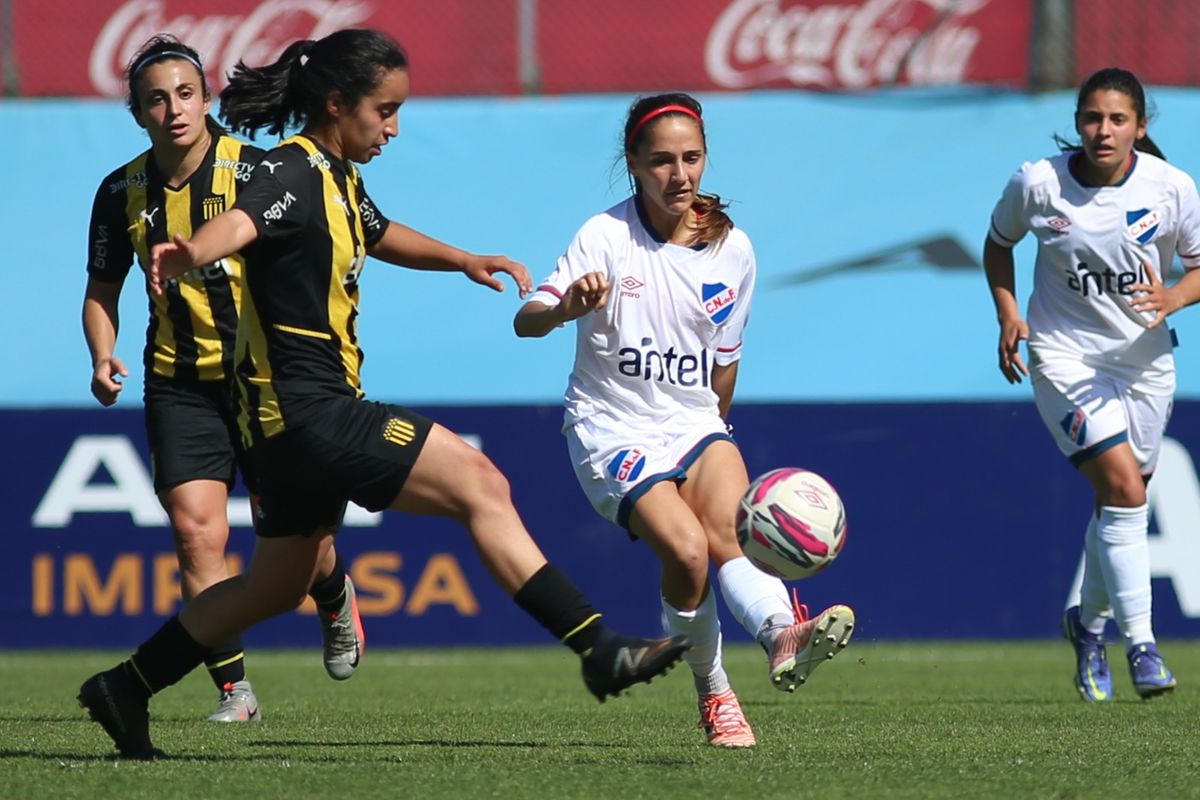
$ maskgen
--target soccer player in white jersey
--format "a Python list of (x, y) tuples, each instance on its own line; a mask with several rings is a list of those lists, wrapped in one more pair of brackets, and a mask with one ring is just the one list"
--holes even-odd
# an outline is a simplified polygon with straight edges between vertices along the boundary
[(551, 274), (518, 312), (514, 324), (519, 337), (540, 337), (569, 321), (576, 320), (577, 354), (566, 393), (564, 430), (577, 477), (596, 511), (651, 547), (663, 564), (661, 587), (664, 616), (671, 630), (689, 636), (694, 647), (684, 656), (693, 671), (700, 702), (701, 724), (713, 746), (750, 747), (756, 741), (722, 666), (721, 636), (715, 600), (709, 584), (709, 562), (717, 567), (718, 585), (733, 614), (768, 652), (772, 684), (791, 693), (813, 669), (848, 643), (855, 615), (847, 606), (834, 606), (811, 620), (790, 605), (784, 583), (759, 571), (741, 554), (733, 527), (738, 500), (748, 487), (747, 470), (724, 422), (731, 403), (755, 279), (755, 258), (748, 236), (732, 224), (719, 197), (699, 192), (707, 154), (700, 104), (684, 93), (641, 97), (632, 104), (624, 127), (623, 152), (634, 195), (584, 223)]
[[(1079, 597), (1068, 602), (1063, 628), (1076, 653), (1075, 685), (1084, 701), (1101, 702), (1113, 699), (1103, 633), (1107, 617), (1114, 616), (1123, 637), (1133, 686), (1143, 698), (1170, 692), (1177, 683), (1157, 648), (1152, 628), (1146, 485), (1154, 470), (1175, 390), (1173, 335), (1163, 320), (1200, 297), (1200, 202), (1191, 177), (1167, 163), (1148, 135), (1145, 93), (1134, 74), (1112, 67), (1090, 75), (1080, 88), (1074, 120), (1080, 145), (1064, 143), (1062, 154), (1023, 165), (1010, 181), (994, 211), (983, 261), (1000, 322), (999, 368), (1011, 384), (1031, 375), (1037, 409), (1062, 452), (1095, 489), (1095, 503), (1086, 529), (1083, 579)], [(1027, 321), (1021, 318), (1014, 293), (1013, 247), (1029, 232), (1039, 241)], [(1186, 274), (1169, 287), (1161, 280), (1178, 254)], [(1019, 341), (1028, 339), (1028, 368), (1020, 357)]]

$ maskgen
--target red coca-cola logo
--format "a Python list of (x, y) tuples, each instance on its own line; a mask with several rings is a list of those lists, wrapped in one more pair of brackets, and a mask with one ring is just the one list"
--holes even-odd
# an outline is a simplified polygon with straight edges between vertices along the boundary
[(968, 24), (966, 19), (988, 5), (990, 0), (868, 0), (852, 3), (795, 4), (784, 7), (780, 0), (733, 0), (717, 19), (710, 32), (705, 49), (705, 64), (709, 77), (720, 87), (736, 89), (786, 82), (797, 86), (853, 89), (892, 83), (929, 84), (963, 82), (970, 60), (982, 36), (979, 29)]
[(124, 71), (130, 59), (149, 38), (161, 32), (169, 32), (196, 49), (204, 58), (209, 79), (215, 91), (224, 85), (224, 77), (240, 59), (256, 65), (273, 61), (287, 44), (297, 39), (316, 39), (343, 28), (359, 26), (368, 21), (374, 12), (373, 4), (362, 0), (264, 0), (245, 13), (197, 15), (182, 13), (174, 17), (168, 17), (166, 0), (128, 0), (108, 18), (97, 37), (89, 59), (89, 78), (95, 90), (101, 95), (118, 96), (124, 92)]

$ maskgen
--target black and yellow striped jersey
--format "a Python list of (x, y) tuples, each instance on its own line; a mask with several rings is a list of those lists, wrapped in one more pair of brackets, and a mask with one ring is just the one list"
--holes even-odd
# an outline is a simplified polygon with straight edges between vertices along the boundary
[(245, 290), (238, 334), (236, 373), (242, 402), (240, 424), (248, 445), (286, 429), (288, 403), (329, 393), (362, 397), (360, 372), (363, 356), (357, 338), (358, 280), (369, 248), (382, 237), (388, 223), (365, 192), (360, 172), (352, 163), (337, 159), (313, 140), (298, 134), (265, 155), (235, 206), (250, 215), (259, 237), (242, 251), (245, 262)]
[[(216, 135), (199, 168), (181, 186), (167, 186), (156, 166), (150, 149), (109, 174), (101, 183), (94, 200), (89, 230), (88, 273), (93, 279), (106, 282), (124, 282), (135, 257), (144, 271), (149, 263), (149, 248), (178, 234), (188, 237), (205, 221), (231, 207), (265, 151), (225, 135)], [(162, 296), (148, 292), (150, 314), (144, 358), (146, 372), (183, 380), (217, 380), (231, 378), (241, 295), (243, 260), (237, 255), (191, 271), (178, 279), (167, 282)]]

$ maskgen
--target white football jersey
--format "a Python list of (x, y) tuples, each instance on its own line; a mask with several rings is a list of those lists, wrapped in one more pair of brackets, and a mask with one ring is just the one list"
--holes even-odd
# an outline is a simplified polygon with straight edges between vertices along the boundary
[(681, 409), (718, 413), (718, 399), (712, 387), (712, 367), (731, 364), (740, 357), (742, 338), (752, 299), (756, 267), (752, 245), (741, 229), (733, 228), (722, 244), (695, 249), (660, 241), (643, 217), (633, 197), (586, 221), (551, 274), (529, 299), (556, 306), (571, 283), (591, 271), (605, 274), (611, 287), (606, 307), (577, 319), (576, 358), (565, 395), (565, 425), (602, 410), (624, 420), (649, 423), (667, 418)]
[(1149, 282), (1143, 262), (1148, 263), (1161, 279), (1177, 253), (1188, 270), (1200, 266), (1200, 201), (1194, 181), (1185, 173), (1153, 155), (1135, 152), (1130, 172), (1119, 185), (1102, 187), (1083, 186), (1070, 167), (1071, 152), (1026, 164), (1012, 177), (992, 215), (990, 237), (998, 244), (1012, 248), (1030, 231), (1038, 240), (1033, 289), (1027, 313), (1031, 349), (1047, 348), (1077, 355), (1122, 375), (1134, 388), (1154, 394), (1173, 393), (1175, 384), (1171, 334), (1165, 324), (1149, 331), (1145, 326), (1155, 314), (1133, 312), (1131, 285)]

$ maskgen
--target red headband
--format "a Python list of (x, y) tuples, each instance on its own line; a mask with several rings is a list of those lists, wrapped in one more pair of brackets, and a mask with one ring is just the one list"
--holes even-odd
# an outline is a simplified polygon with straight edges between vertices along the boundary
[(682, 113), (694, 119), (703, 129), (703, 123), (700, 116), (692, 109), (682, 105), (673, 104), (654, 109), (647, 113), (633, 126), (627, 139), (626, 146), (629, 147), (639, 130), (654, 118), (667, 113), (676, 112)]

